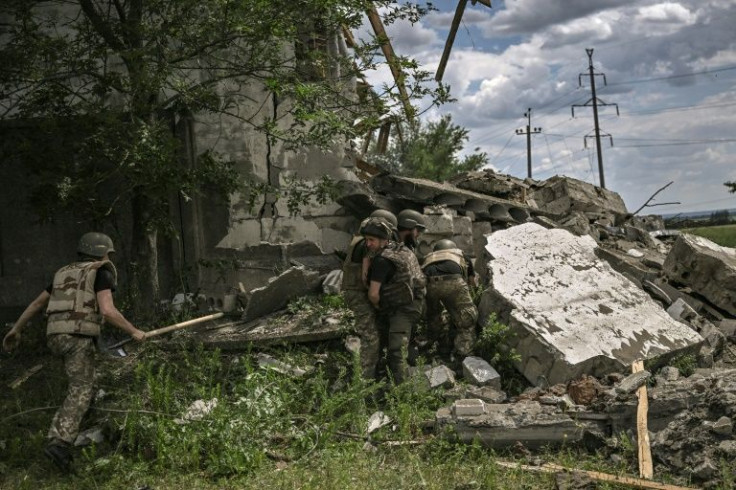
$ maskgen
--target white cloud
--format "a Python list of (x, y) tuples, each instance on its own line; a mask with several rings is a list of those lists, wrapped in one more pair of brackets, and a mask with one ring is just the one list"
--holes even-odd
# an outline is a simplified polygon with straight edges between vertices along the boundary
[[(736, 38), (732, 33), (736, 18), (736, 2), (725, 0), (700, 1), (614, 0), (601, 1), (517, 0), (495, 8), (468, 8), (443, 78), (450, 85), (457, 102), (429, 112), (428, 118), (450, 113), (455, 123), (470, 129), (469, 152), (476, 146), (490, 155), (492, 167), (520, 176), (526, 176), (526, 138), (513, 132), (527, 123), (521, 114), (532, 107), (532, 125), (543, 127), (543, 133), (532, 138), (533, 174), (545, 179), (557, 173), (599, 183), (598, 164), (593, 140), (584, 148), (584, 136), (593, 130), (592, 109), (578, 108), (571, 118), (570, 104), (582, 104), (590, 99), (586, 48), (592, 48), (595, 73), (605, 73), (609, 85), (604, 87), (602, 77), (596, 77), (599, 99), (620, 105), (620, 118), (611, 107), (600, 109), (601, 130), (612, 135), (615, 147), (603, 140), (603, 164), (608, 188), (621, 193), (631, 210), (641, 205), (653, 192), (671, 180), (675, 182), (659, 200), (684, 202), (681, 207), (653, 208), (657, 212), (736, 206), (736, 199), (721, 183), (736, 179), (736, 142), (717, 142), (731, 138), (736, 121), (736, 69)], [(420, 40), (411, 47), (408, 34), (402, 33), (402, 49), (419, 59), (430, 72), (438, 66), (447, 29), (454, 13), (454, 4), (444, 12), (433, 14), (418, 25)], [(578, 75), (582, 74), (583, 88), (578, 88)], [(435, 32), (436, 38), (427, 35), (427, 31)]]

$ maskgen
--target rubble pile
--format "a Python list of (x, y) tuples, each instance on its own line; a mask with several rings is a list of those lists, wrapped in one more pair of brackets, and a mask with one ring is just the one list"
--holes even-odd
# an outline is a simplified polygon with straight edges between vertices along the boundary
[[(473, 262), (484, 290), (479, 307), (479, 332), (492, 315), (511, 329), (507, 347), (520, 355), (515, 367), (532, 386), (516, 398), (502, 391), (502, 376), (481, 357), (467, 357), (455, 371), (431, 358), (423, 370), (415, 370), (426, 389), (443, 390), (448, 405), (437, 410), (436, 426), (451, 427), (458, 441), (478, 440), (492, 448), (508, 448), (519, 444), (530, 449), (558, 444), (579, 443), (616, 454), (616, 441), (624, 434), (636, 443), (638, 389), (648, 386), (650, 440), (656, 465), (703, 484), (717, 478), (719, 460), (736, 456), (733, 428), (736, 394), (736, 276), (736, 252), (702, 239), (666, 229), (660, 216), (631, 216), (619, 194), (571, 178), (555, 177), (542, 182), (510, 177), (487, 170), (469, 173), (443, 183), (382, 173), (365, 182), (347, 182), (338, 203), (358, 221), (379, 207), (397, 213), (406, 207), (424, 213), (427, 229), (417, 243), (417, 255), (426, 256), (435, 241), (450, 237)], [(322, 290), (337, 291), (341, 277), (325, 266), (340, 261), (321, 251), (301, 254), (318, 262), (288, 260), (296, 266), (263, 287), (241, 294), (245, 315), (241, 320), (201, 334), (202, 341), (222, 348), (240, 348), (250, 343), (271, 341), (304, 342), (345, 336), (340, 319), (321, 318), (286, 329), (275, 321), (272, 312), (284, 307), (294, 285), (300, 285), (300, 294), (319, 290), (319, 280), (330, 276)], [(677, 370), (683, 363), (700, 370), (689, 377)], [(632, 362), (646, 360), (646, 370), (631, 374)]]

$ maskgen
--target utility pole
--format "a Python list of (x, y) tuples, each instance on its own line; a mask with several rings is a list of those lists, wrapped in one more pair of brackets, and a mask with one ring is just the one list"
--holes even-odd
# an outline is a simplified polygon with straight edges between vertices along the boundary
[(516, 129), (516, 135), (526, 135), (527, 139), (527, 171), (528, 178), (532, 178), (532, 170), (531, 147), (531, 134), (537, 134), (542, 131), (542, 127), (531, 127), (531, 108), (528, 108), (528, 111), (523, 116), (527, 118), (527, 124), (525, 130), (520, 129)]
[[(611, 135), (607, 133), (601, 133), (598, 115), (598, 106), (607, 106), (611, 105), (616, 106), (617, 115), (620, 115), (618, 105), (615, 103), (609, 104), (597, 98), (595, 83), (595, 76), (603, 76), (604, 85), (607, 85), (605, 74), (598, 74), (594, 73), (593, 60), (592, 62), (593, 48), (585, 49), (589, 59), (589, 81), (591, 89), (591, 98), (584, 104), (577, 104), (572, 106), (572, 117), (575, 117), (574, 107), (592, 107), (594, 118), (594, 135), (596, 143), (600, 181), (600, 187), (605, 189), (605, 182), (603, 164), (602, 151), (600, 139), (602, 135), (609, 138), (611, 146), (613, 146), (613, 140)], [(587, 138), (591, 137), (589, 134), (584, 137), (584, 145), (587, 149)], [(582, 77), (586, 74), (579, 74), (579, 86), (582, 86)]]

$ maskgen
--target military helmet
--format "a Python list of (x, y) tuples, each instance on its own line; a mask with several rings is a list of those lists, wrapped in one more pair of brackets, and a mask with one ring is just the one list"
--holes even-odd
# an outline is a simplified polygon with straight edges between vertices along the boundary
[(81, 237), (78, 244), (77, 252), (84, 255), (97, 258), (103, 258), (105, 254), (115, 252), (111, 238), (105, 234), (98, 232), (88, 232)]
[(404, 209), (397, 215), (398, 221), (398, 227), (404, 229), (411, 229), (418, 228), (425, 231), (426, 227), (423, 214), (411, 209)]
[(452, 249), (458, 248), (455, 242), (449, 239), (442, 239), (434, 243), (433, 247), (433, 251), (447, 250)]
[(364, 236), (371, 236), (383, 239), (388, 239), (392, 234), (392, 232), (389, 224), (382, 218), (371, 217), (366, 220), (359, 233)]
[(392, 229), (396, 229), (398, 225), (398, 221), (396, 216), (391, 212), (387, 210), (383, 209), (376, 209), (370, 214), (369, 218), (376, 218), (383, 219), (389, 223)]

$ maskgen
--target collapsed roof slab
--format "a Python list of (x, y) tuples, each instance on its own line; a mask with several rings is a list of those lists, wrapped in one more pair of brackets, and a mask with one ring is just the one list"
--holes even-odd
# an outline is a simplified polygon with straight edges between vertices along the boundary
[(370, 182), (374, 190), (389, 197), (400, 199), (425, 205), (445, 204), (452, 208), (472, 211), (480, 218), (492, 218), (491, 207), (503, 208), (508, 214), (526, 217), (533, 214), (546, 214), (541, 211), (523, 204), (459, 188), (451, 184), (445, 183), (438, 183), (430, 180), (397, 176), (389, 174), (375, 176)]
[(496, 313), (501, 321), (509, 325), (514, 337), (510, 343), (522, 357), (517, 367), (532, 384), (546, 382), (553, 384), (575, 379), (584, 374), (599, 376), (616, 371), (628, 371), (632, 362), (694, 351), (703, 343), (703, 338), (688, 326), (672, 319), (660, 305), (628, 279), (596, 256), (597, 243), (589, 236), (577, 237), (562, 229), (547, 229), (531, 222), (487, 235), (486, 251), (494, 258), (490, 261), (491, 284), (481, 298), (479, 322), (484, 325), (490, 313)]

